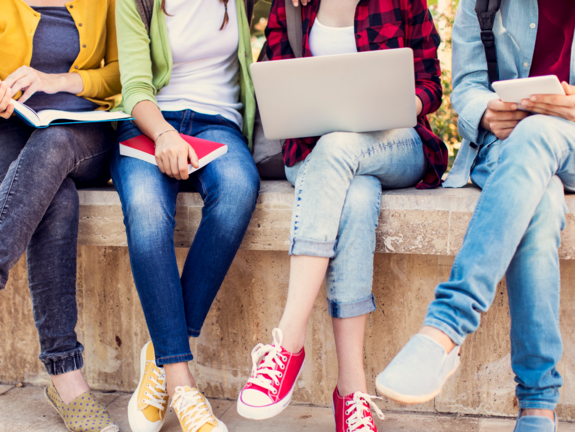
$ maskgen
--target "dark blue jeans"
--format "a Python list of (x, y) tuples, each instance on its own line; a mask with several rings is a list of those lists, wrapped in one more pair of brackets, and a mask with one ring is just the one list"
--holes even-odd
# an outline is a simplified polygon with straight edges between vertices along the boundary
[[(121, 156), (117, 145), (114, 151), (111, 165), (112, 177), (121, 199), (133, 274), (150, 334), (155, 347), (156, 361), (160, 365), (189, 361), (193, 359), (189, 344), (189, 337), (198, 337), (209, 310), (241, 243), (256, 205), (260, 182), (258, 172), (245, 140), (237, 126), (222, 117), (201, 114), (186, 110), (175, 112), (163, 112), (165, 119), (181, 133), (226, 144), (229, 152), (191, 175), (188, 181), (180, 181), (161, 173), (157, 166), (134, 158)], [(202, 219), (188, 254), (181, 277), (177, 266), (174, 237), (177, 195), (182, 187), (196, 189), (203, 199)], [(142, 133), (133, 123), (122, 123), (119, 129), (117, 141), (122, 142)]]
[(76, 267), (79, 207), (76, 186), (93, 186), (105, 184), (109, 180), (108, 159), (115, 135), (110, 124), (93, 124), (53, 126), (45, 129), (32, 128), (15, 118), (0, 121), (0, 290), (6, 286), (10, 270), (26, 250), (27, 254), (28, 278), (33, 305), (34, 320), (39, 333), (41, 352), (40, 358), (50, 375), (65, 373), (81, 368), (83, 347), (78, 341), (75, 331), (77, 319), (76, 288)]

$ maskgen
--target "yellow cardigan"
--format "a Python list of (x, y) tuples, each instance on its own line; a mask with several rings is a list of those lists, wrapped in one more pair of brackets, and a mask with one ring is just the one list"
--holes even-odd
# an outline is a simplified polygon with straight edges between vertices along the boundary
[[(119, 69), (115, 22), (115, 0), (73, 0), (65, 5), (77, 25), (80, 38), (80, 53), (69, 71), (80, 75), (84, 84), (84, 90), (78, 95), (98, 104), (100, 109), (111, 109), (115, 103), (114, 97), (121, 93), (121, 86)], [(4, 80), (13, 72), (21, 66), (30, 66), (34, 35), (41, 16), (22, 0), (0, 0), (0, 80)]]

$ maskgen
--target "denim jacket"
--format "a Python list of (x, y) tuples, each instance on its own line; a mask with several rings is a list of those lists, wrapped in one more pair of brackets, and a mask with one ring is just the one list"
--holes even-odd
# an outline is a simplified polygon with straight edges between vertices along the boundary
[[(447, 187), (461, 187), (467, 183), (479, 147), (490, 144), (497, 140), (496, 136), (481, 127), (480, 123), (489, 101), (498, 98), (489, 84), (484, 48), (480, 38), (480, 28), (475, 9), (476, 0), (461, 0), (459, 6), (452, 35), (453, 45), (453, 92), (450, 100), (459, 116), (458, 129), (464, 140), (448, 177), (442, 186)], [(494, 29), (500, 80), (505, 80), (529, 77), (534, 51), (538, 25), (538, 7), (537, 0), (504, 0), (495, 20)], [(571, 62), (570, 85), (575, 84), (575, 41), (571, 51)], [(477, 148), (470, 147), (470, 143), (475, 143)]]

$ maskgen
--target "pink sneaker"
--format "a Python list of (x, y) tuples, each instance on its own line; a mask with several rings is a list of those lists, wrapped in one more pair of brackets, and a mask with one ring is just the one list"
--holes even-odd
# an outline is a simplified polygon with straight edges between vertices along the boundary
[(296, 354), (290, 353), (281, 347), (283, 336), (281, 329), (277, 328), (272, 331), (273, 339), (273, 345), (258, 344), (252, 351), (252, 374), (239, 396), (237, 406), (238, 413), (247, 419), (262, 420), (271, 418), (282, 412), (290, 403), (297, 379), (303, 369), (305, 357), (305, 349)]
[(336, 425), (336, 432), (377, 432), (377, 428), (373, 419), (370, 407), (375, 411), (379, 418), (383, 420), (384, 416), (380, 409), (375, 404), (371, 399), (382, 399), (378, 397), (370, 396), (361, 392), (356, 392), (345, 397), (340, 396), (336, 386), (333, 396), (332, 403), (332, 408), (334, 413)]

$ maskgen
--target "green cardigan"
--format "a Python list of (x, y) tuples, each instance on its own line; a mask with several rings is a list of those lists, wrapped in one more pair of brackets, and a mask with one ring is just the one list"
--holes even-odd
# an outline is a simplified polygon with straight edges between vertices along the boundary
[[(114, 110), (120, 110), (130, 114), (138, 102), (146, 100), (157, 103), (155, 96), (161, 89), (168, 85), (171, 76), (173, 63), (164, 13), (161, 10), (161, 0), (154, 0), (154, 7), (149, 36), (139, 14), (134, 0), (117, 0), (116, 17), (120, 70), (122, 87), (122, 103)], [(256, 105), (253, 86), (249, 68), (252, 62), (252, 53), (250, 37), (250, 29), (243, 0), (236, 0), (239, 29), (240, 36), (239, 41), (238, 56), (240, 65), (240, 100), (243, 105), (243, 135), (247, 138), (250, 149), (252, 148), (252, 139)]]

